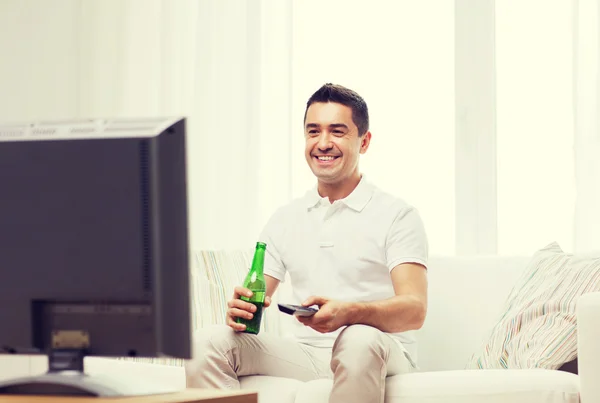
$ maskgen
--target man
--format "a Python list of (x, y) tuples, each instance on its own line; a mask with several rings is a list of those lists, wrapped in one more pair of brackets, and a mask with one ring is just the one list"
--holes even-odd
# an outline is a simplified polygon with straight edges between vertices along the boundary
[(422, 327), (427, 307), (427, 271), (428, 245), (422, 222), (416, 210), (402, 200), (383, 192), (367, 181), (359, 170), (359, 156), (368, 150), (371, 138), (367, 105), (357, 93), (340, 85), (326, 84), (313, 94), (307, 103), (304, 122), (307, 163), (317, 179), (317, 186), (305, 195), (278, 209), (266, 225), (260, 237), (267, 245), (264, 270), (267, 284), (266, 306), (287, 272), (290, 276), (295, 301), (281, 301), (319, 307), (318, 312), (311, 317), (295, 317), (294, 339), (276, 337), (266, 334), (253, 335), (240, 332), (245, 326), (236, 323), (235, 317), (251, 318), (254, 307), (240, 299), (240, 295), (250, 295), (247, 289), (236, 287), (232, 300), (228, 302), (227, 325), (202, 336), (195, 345), (195, 359), (187, 364), (188, 386), (216, 388), (239, 388), (238, 376), (257, 374), (295, 378), (304, 381), (320, 378), (334, 378), (329, 402), (383, 402), (386, 376), (409, 372), (415, 369), (416, 346), (413, 331)]

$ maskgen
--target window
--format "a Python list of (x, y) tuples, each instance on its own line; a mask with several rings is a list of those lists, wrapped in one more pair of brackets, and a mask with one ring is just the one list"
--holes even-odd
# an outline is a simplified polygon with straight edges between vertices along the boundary
[(343, 85), (355, 90), (365, 98), (370, 112), (372, 140), (369, 150), (361, 159), (361, 170), (380, 188), (402, 198), (418, 208), (425, 223), (429, 238), (431, 254), (454, 254), (455, 191), (454, 166), (454, 3), (429, 0), (416, 2), (331, 0), (326, 2), (315, 0), (294, 1), (293, 18), (292, 112), (293, 126), (293, 197), (300, 196), (316, 182), (304, 159), (304, 144), (302, 122), (306, 101), (314, 91), (327, 81)]
[(556, 240), (567, 252), (573, 248), (573, 220), (575, 193), (573, 142), (572, 90), (572, 17), (571, 2), (562, 2), (504, 0), (496, 2), (497, 141), (498, 219), (498, 254), (528, 254)]

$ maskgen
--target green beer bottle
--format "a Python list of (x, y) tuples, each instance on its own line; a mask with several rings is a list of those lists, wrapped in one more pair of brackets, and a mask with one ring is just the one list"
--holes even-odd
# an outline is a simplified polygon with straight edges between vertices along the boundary
[(249, 298), (245, 296), (239, 297), (243, 300), (252, 303), (256, 308), (252, 319), (236, 318), (237, 323), (246, 325), (245, 333), (258, 334), (260, 330), (261, 322), (266, 291), (266, 284), (263, 271), (265, 254), (266, 244), (261, 242), (257, 242), (251, 267), (242, 286), (252, 291), (253, 295)]

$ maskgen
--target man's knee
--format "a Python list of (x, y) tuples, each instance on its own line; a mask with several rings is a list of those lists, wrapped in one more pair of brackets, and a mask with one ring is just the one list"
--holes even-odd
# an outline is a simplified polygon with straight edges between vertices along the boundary
[(382, 338), (386, 336), (381, 331), (373, 327), (365, 325), (351, 325), (342, 330), (334, 343), (332, 355), (332, 369), (334, 372), (338, 365), (342, 365), (346, 367), (351, 367), (362, 368), (361, 363), (366, 364), (374, 361), (383, 362), (386, 360), (386, 348)]
[(345, 328), (338, 336), (334, 344), (333, 351), (340, 350), (346, 350), (346, 348), (362, 350), (360, 352), (365, 352), (369, 350), (376, 350), (383, 346), (382, 339), (385, 335), (379, 330), (371, 326), (363, 325), (352, 325)]
[(207, 358), (215, 355), (224, 356), (235, 346), (235, 331), (226, 325), (215, 325), (199, 329), (195, 331), (192, 337), (192, 358), (185, 363), (186, 370), (189, 372), (194, 372), (201, 369), (206, 362)]
[(192, 355), (193, 359), (204, 357), (207, 351), (212, 351), (225, 352), (229, 347), (235, 336), (235, 332), (229, 327), (225, 325), (215, 325), (199, 329), (194, 332), (192, 339)]

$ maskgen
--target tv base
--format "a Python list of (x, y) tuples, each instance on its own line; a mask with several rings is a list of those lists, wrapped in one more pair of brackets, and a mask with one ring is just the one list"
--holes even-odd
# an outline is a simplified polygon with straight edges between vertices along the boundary
[(114, 375), (106, 373), (98, 374), (85, 374), (83, 365), (85, 353), (79, 349), (67, 350), (54, 350), (48, 355), (49, 369), (47, 373), (35, 376), (23, 377), (0, 381), (0, 395), (76, 396), (97, 397), (123, 397), (163, 394), (179, 392), (179, 390), (155, 381), (148, 381), (143, 377), (132, 374), (122, 375), (124, 374)]
[(162, 387), (150, 382), (144, 382), (139, 379), (120, 376), (118, 378), (107, 375), (90, 375), (79, 373), (47, 373), (38, 376), (26, 377), (0, 382), (0, 395), (75, 396), (84, 397), (124, 397), (174, 393), (179, 391), (171, 388)]

